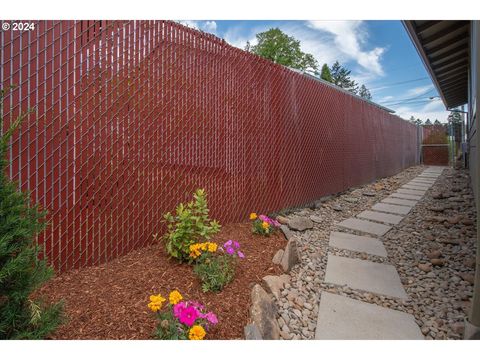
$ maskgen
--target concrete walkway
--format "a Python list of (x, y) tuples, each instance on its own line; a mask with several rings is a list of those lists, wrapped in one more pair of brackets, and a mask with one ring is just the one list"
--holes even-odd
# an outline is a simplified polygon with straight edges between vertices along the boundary
[[(422, 334), (412, 315), (380, 306), (323, 291), (320, 296), (320, 300), (315, 339), (424, 339)], [(329, 246), (386, 258), (387, 253), (381, 239), (394, 225), (399, 224), (430, 188), (443, 171), (445, 167), (429, 167), (417, 177), (380, 202), (372, 206), (371, 210), (364, 211), (337, 224), (341, 228), (346, 229), (350, 232), (335, 231), (331, 233)], [(325, 276), (325, 282), (357, 290), (369, 292), (384, 296), (401, 299), (408, 299), (395, 266), (388, 264), (341, 256), (329, 255)], [(358, 235), (350, 233), (355, 231)]]

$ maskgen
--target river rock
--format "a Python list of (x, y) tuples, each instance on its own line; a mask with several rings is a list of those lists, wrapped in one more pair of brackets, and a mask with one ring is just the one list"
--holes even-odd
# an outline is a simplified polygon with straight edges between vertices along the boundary
[(283, 216), (277, 216), (276, 219), (280, 224), (286, 224), (284, 225), (288, 224), (289, 219)]
[(438, 250), (434, 250), (430, 252), (425, 255), (430, 259), (437, 259), (441, 257), (442, 255), (441, 251)]
[(309, 219), (304, 217), (294, 217), (288, 221), (288, 227), (293, 230), (300, 231), (302, 231), (313, 228), (313, 224), (312, 220)]
[(281, 249), (277, 251), (272, 260), (273, 263), (277, 265), (279, 265), (281, 262), (284, 252), (284, 251), (285, 250)]
[(284, 271), (284, 272), (289, 273), (292, 268), (295, 264), (299, 262), (299, 258), (297, 249), (297, 245), (295, 239), (290, 239), (288, 242), (286, 247), (281, 261), (281, 265)]
[(279, 339), (280, 330), (276, 318), (276, 312), (277, 312), (275, 304), (271, 296), (259, 285), (255, 283), (251, 295), (252, 305), (250, 309), (250, 315), (253, 323), (257, 326), (262, 339), (271, 340)]
[(432, 265), (430, 264), (420, 264), (419, 263), (418, 268), (421, 270), (425, 272), (430, 272), (432, 269)]
[(280, 294), (282, 289), (284, 288), (284, 284), (290, 281), (290, 277), (291, 276), (283, 274), (285, 275), (277, 276), (268, 275), (262, 278), (262, 284), (268, 292), (274, 295), (277, 300), (280, 298)]
[(443, 266), (445, 264), (445, 260), (444, 259), (440, 259), (436, 258), (437, 259), (432, 259), (430, 260), (432, 264), (432, 265), (437, 266)]

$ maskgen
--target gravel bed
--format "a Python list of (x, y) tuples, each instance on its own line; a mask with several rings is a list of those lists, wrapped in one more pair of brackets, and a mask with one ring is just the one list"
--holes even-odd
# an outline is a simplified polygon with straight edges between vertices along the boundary
[[(315, 216), (314, 228), (303, 232), (295, 232), (301, 262), (292, 269), (290, 283), (285, 286), (277, 303), (282, 339), (314, 339), (320, 293), (326, 291), (413, 314), (426, 339), (461, 339), (463, 334), (463, 322), (473, 291), (473, 282), (475, 254), (475, 210), (467, 173), (462, 170), (447, 169), (405, 219), (382, 238), (388, 254), (387, 258), (335, 248), (328, 246), (330, 232), (340, 230), (336, 224), (369, 208), (421, 173), (426, 167), (417, 165), (391, 177), (382, 179), (374, 183), (353, 189), (327, 200), (315, 208), (296, 209), (286, 216)], [(328, 254), (357, 258), (395, 265), (409, 298), (405, 301), (323, 282)], [(429, 257), (432, 253), (440, 258), (443, 265), (433, 266)], [(341, 231), (362, 234), (342, 228)], [(434, 253), (437, 249), (440, 255)]]

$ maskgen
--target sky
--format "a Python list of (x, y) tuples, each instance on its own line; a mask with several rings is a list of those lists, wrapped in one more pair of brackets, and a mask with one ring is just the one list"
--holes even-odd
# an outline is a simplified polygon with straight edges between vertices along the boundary
[(256, 34), (276, 26), (284, 32), (300, 41), (302, 51), (313, 54), (321, 66), (326, 63), (330, 66), (337, 60), (351, 71), (352, 78), (360, 84), (364, 84), (371, 92), (373, 101), (395, 111), (397, 115), (407, 119), (413, 116), (424, 121), (428, 118), (433, 121), (437, 119), (446, 123), (448, 114), (430, 78), (405, 29), (400, 21), (386, 20), (363, 21), (359, 20), (343, 21), (326, 20), (322, 21), (242, 20), (225, 20), (191, 21), (180, 21), (186, 25), (214, 34), (232, 45), (243, 49), (248, 40), (253, 46), (256, 42)]

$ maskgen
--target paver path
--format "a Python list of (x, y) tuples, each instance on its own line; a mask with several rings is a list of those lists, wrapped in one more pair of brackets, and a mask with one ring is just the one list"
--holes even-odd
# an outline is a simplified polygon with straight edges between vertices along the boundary
[[(323, 291), (320, 296), (320, 300), (315, 339), (419, 339), (424, 338), (412, 315), (399, 311)], [(387, 255), (382, 243), (382, 236), (390, 230), (392, 226), (381, 224), (381, 222), (393, 225), (400, 223), (409, 212), (423, 197), (443, 171), (444, 167), (429, 167), (417, 177), (377, 204), (373, 205), (372, 211), (366, 210), (337, 224), (339, 228), (351, 232), (368, 233), (379, 238), (356, 235), (340, 231), (330, 233), (330, 246), (353, 251), (376, 255), (382, 257)], [(393, 265), (343, 256), (329, 255), (324, 282), (396, 298), (408, 299), (398, 273)]]

